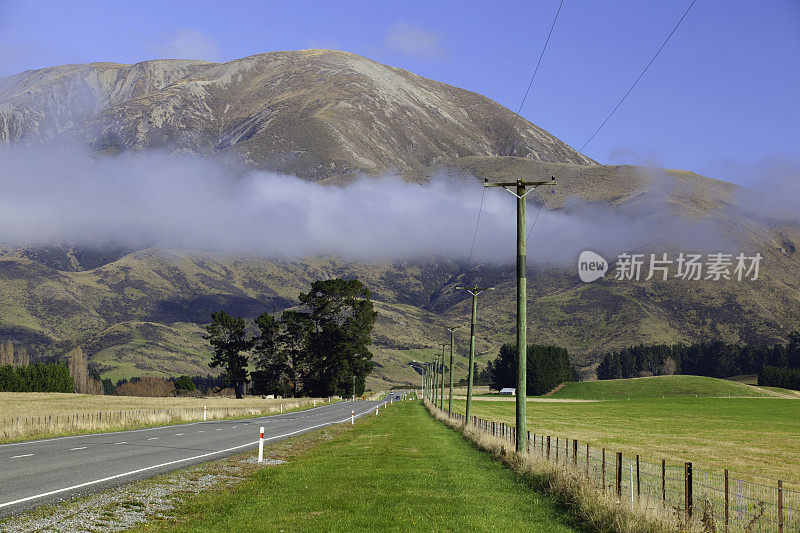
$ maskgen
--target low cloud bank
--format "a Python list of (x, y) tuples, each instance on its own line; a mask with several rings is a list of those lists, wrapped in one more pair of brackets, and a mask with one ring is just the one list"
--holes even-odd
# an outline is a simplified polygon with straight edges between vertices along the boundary
[[(274, 257), (297, 257), (331, 253), (352, 260), (403, 259), (436, 256), (465, 260), (469, 254), (483, 187), (476, 181), (436, 179), (426, 184), (412, 184), (395, 177), (363, 178), (345, 186), (324, 186), (291, 176), (244, 170), (235, 176), (209, 160), (158, 153), (127, 154), (116, 157), (96, 157), (78, 148), (0, 150), (0, 242), (18, 247), (63, 243), (93, 246), (115, 245), (136, 248), (155, 246), (228, 254), (252, 254)], [(665, 206), (644, 210), (645, 214), (626, 213), (573, 201), (562, 211), (543, 209), (529, 242), (529, 262), (572, 263), (584, 248), (612, 255), (666, 239), (696, 248), (717, 245), (720, 241), (709, 228), (699, 229), (668, 215)], [(515, 198), (496, 188), (486, 193), (472, 262), (513, 263), (515, 255)], [(529, 226), (539, 207), (530, 203)]]

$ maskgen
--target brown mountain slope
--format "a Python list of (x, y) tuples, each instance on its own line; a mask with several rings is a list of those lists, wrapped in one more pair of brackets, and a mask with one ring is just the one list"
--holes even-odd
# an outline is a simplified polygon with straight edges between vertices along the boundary
[[(679, 342), (720, 339), (732, 342), (773, 342), (800, 326), (800, 251), (800, 224), (749, 211), (738, 204), (739, 187), (684, 171), (594, 164), (539, 128), (520, 119), (511, 138), (518, 157), (495, 157), (515, 115), (484, 97), (349, 54), (316, 50), (264, 54), (223, 64), (167, 60), (128, 65), (98, 64), (64, 66), (23, 73), (0, 81), (0, 141), (24, 145), (75, 138), (107, 152), (165, 147), (336, 183), (361, 172), (375, 174), (393, 170), (414, 181), (445, 174), (461, 180), (505, 180), (556, 177), (559, 185), (535, 190), (529, 198), (561, 213), (574, 212), (576, 203), (630, 218), (633, 224), (651, 229), (626, 250), (644, 253), (682, 250), (670, 230), (677, 222), (698, 233), (714, 230), (730, 245), (729, 253), (759, 251), (764, 257), (760, 279), (752, 283), (668, 281), (621, 282), (610, 279), (584, 285), (576, 275), (574, 262), (554, 264), (537, 263), (536, 235), (529, 251), (529, 339), (568, 347), (575, 363), (588, 369), (603, 351), (636, 343)], [(358, 277), (372, 290), (379, 316), (376, 326), (374, 387), (391, 382), (417, 383), (407, 361), (432, 357), (436, 343), (447, 339), (444, 326), (468, 321), (469, 296), (455, 287), (475, 283), (498, 288), (481, 297), (478, 347), (482, 364), (513, 336), (515, 291), (512, 258), (504, 266), (472, 265), (444, 258), (389, 262), (357, 262), (328, 257), (297, 260), (212, 256), (194, 251), (105, 249), (89, 250), (56, 243), (52, 247), (0, 249), (0, 339), (28, 346), (37, 355), (60, 355), (79, 344), (110, 378), (143, 374), (206, 373), (209, 349), (200, 335), (211, 311), (221, 309), (248, 317), (293, 306), (315, 278)], [(461, 354), (466, 348), (464, 328), (457, 335)], [(455, 369), (464, 374), (463, 358)]]
[[(61, 138), (76, 138), (104, 152), (161, 148), (223, 158), (264, 169), (294, 174), (314, 181), (358, 174), (403, 173), (464, 156), (508, 153), (541, 161), (567, 162), (592, 165), (592, 161), (534, 125), (520, 118), (510, 132), (515, 114), (488, 98), (348, 53), (323, 50), (266, 53), (220, 64), (195, 61), (157, 60), (131, 65), (102, 63), (61, 66), (26, 72), (6, 79), (0, 87), (0, 142), (35, 143)], [(509, 144), (503, 144), (510, 131)]]

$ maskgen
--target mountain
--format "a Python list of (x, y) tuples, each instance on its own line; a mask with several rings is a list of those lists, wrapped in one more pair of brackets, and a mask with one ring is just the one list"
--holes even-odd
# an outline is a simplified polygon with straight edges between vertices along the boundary
[(101, 63), (52, 67), (18, 74), (0, 82), (0, 142), (37, 144), (62, 139), (77, 140), (105, 153), (163, 148), (241, 163), (256, 168), (298, 175), (308, 180), (340, 179), (359, 174), (403, 173), (465, 156), (508, 153), (541, 161), (595, 164), (539, 127), (520, 119), (517, 123), (513, 112), (481, 95), (432, 80), (352, 54), (324, 49), (261, 54), (220, 64), (185, 60), (157, 60), (129, 65)]
[[(269, 53), (220, 64), (197, 61), (161, 60), (128, 65), (102, 63), (53, 67), (0, 79), (0, 141), (40, 147), (58, 141), (86, 143), (100, 153), (165, 149), (215, 158), (226, 164), (279, 171), (334, 184), (361, 174), (397, 173), (409, 180), (422, 181), (445, 175), (458, 182), (556, 176), (559, 186), (534, 189), (529, 198), (559, 213), (574, 212), (576, 204), (626, 217), (648, 230), (633, 251), (677, 250), (671, 242), (673, 225), (685, 226), (700, 237), (709, 227), (736, 245), (734, 250), (759, 251), (764, 257), (759, 281), (617, 281), (610, 278), (586, 285), (577, 278), (574, 265), (536, 263), (536, 239), (529, 246), (529, 340), (568, 347), (574, 362), (588, 376), (601, 353), (630, 344), (688, 342), (715, 339), (750, 343), (775, 342), (799, 327), (800, 223), (750, 211), (740, 203), (741, 187), (685, 171), (596, 164), (542, 130), (485, 97), (343, 52), (313, 51)], [(208, 373), (209, 349), (201, 334), (212, 310), (221, 309), (247, 317), (292, 307), (314, 279), (358, 276), (373, 292), (378, 318), (374, 335), (375, 370), (368, 384), (416, 383), (417, 376), (407, 365), (413, 359), (431, 360), (448, 324), (467, 324), (470, 298), (457, 287), (475, 283), (497, 287), (481, 296), (477, 343), (481, 365), (514, 338), (515, 280), (513, 265), (471, 264), (440, 258), (365, 263), (324, 256), (293, 260), (248, 256), (222, 257), (191, 250), (97, 248), (55, 243), (44, 247), (0, 247), (0, 340), (23, 344), (39, 356), (60, 355), (79, 344), (107, 377)], [(458, 331), (459, 354), (466, 352), (466, 327)], [(455, 371), (466, 371), (460, 356)]]

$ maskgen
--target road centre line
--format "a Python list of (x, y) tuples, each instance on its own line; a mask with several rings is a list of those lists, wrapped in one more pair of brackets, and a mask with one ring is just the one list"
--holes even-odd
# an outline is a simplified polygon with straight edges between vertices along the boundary
[(25, 454), (13, 456), (12, 455), (11, 459), (17, 458), (21, 458), (33, 456), (34, 454), (30, 453), (32, 454)]

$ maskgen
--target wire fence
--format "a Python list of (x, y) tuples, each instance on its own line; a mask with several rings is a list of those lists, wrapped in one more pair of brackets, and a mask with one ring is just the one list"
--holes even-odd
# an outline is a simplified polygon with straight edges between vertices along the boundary
[[(595, 447), (571, 438), (528, 432), (526, 436), (527, 453), (539, 455), (544, 460), (566, 468), (606, 492), (615, 493), (620, 501), (630, 501), (631, 506), (659, 507), (673, 511), (687, 520), (696, 519), (701, 521), (705, 531), (742, 531), (750, 533), (773, 532), (800, 532), (800, 491), (795, 488), (787, 488), (782, 481), (759, 483), (731, 477), (727, 469), (722, 474), (695, 468), (690, 461), (682, 464), (669, 464), (663, 459), (659, 462), (645, 460), (638, 455), (625, 457), (621, 452)], [(516, 443), (516, 429), (513, 425), (472, 416), (469, 422), (462, 413), (450, 413), (452, 418), (477, 430), (512, 443)], [(446, 416), (448, 412), (432, 407)]]

